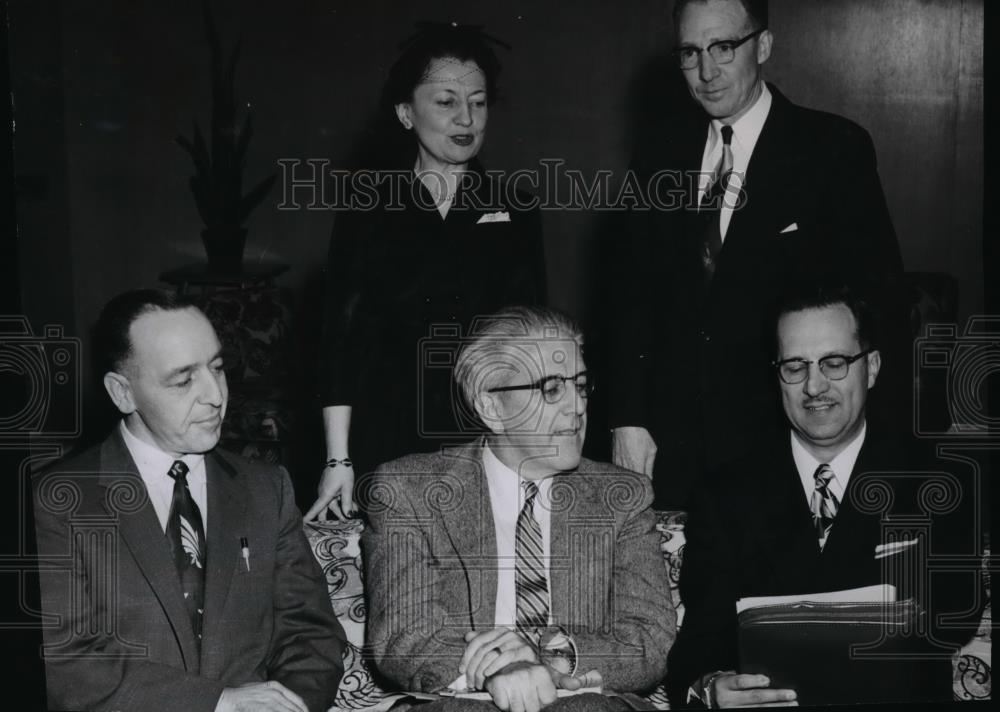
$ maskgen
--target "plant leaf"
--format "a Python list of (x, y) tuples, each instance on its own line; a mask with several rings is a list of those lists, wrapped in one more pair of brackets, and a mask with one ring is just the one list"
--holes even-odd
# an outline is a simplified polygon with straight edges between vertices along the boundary
[(240, 207), (240, 219), (239, 224), (243, 225), (250, 212), (260, 204), (264, 199), (273, 186), (277, 178), (277, 174), (271, 174), (252, 189), (243, 197)]
[(195, 165), (196, 171), (199, 175), (204, 175), (210, 173), (210, 158), (203, 138), (197, 123), (194, 123), (193, 140), (192, 142), (182, 135), (178, 135), (175, 140), (179, 144), (188, 151)]
[(198, 212), (206, 226), (212, 223), (214, 215), (212, 202), (207, 189), (206, 182), (202, 177), (196, 176), (190, 179), (189, 183), (196, 205)]

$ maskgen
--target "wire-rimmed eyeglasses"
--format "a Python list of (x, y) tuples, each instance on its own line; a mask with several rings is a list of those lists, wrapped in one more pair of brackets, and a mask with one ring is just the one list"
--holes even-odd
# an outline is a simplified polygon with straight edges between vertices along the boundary
[(704, 49), (691, 45), (682, 46), (674, 50), (673, 54), (682, 70), (689, 70), (698, 67), (701, 53), (707, 51), (716, 64), (727, 64), (732, 62), (735, 58), (736, 49), (751, 39), (764, 32), (767, 28), (763, 27), (739, 39), (731, 40), (721, 40), (710, 44)]
[(593, 381), (586, 370), (571, 376), (564, 376), (554, 375), (546, 376), (532, 383), (519, 385), (495, 387), (488, 389), (489, 393), (522, 390), (540, 390), (545, 401), (550, 404), (558, 403), (565, 395), (568, 381), (573, 383), (579, 396), (584, 399), (588, 398), (593, 394), (595, 387)]
[(811, 363), (816, 363), (823, 376), (830, 380), (841, 380), (847, 377), (851, 364), (876, 350), (870, 348), (852, 356), (833, 354), (824, 357), (816, 361), (797, 358), (792, 358), (773, 362), (780, 379), (788, 385), (795, 385), (804, 382), (808, 377)]

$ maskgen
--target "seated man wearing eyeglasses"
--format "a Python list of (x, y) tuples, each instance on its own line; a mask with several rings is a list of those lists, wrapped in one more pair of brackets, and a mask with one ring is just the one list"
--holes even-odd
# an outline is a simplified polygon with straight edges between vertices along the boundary
[[(774, 689), (765, 675), (739, 673), (736, 603), (739, 598), (829, 592), (885, 583), (897, 585), (899, 599), (912, 596), (927, 610), (926, 631), (918, 626), (908, 651), (919, 656), (884, 664), (906, 666), (884, 668), (900, 684), (885, 685), (885, 699), (847, 699), (851, 702), (951, 700), (951, 653), (974, 632), (979, 606), (976, 583), (978, 473), (976, 468), (918, 458), (915, 443), (901, 443), (866, 421), (866, 402), (883, 369), (897, 366), (883, 360), (874, 338), (880, 333), (867, 303), (846, 286), (790, 287), (775, 309), (775, 378), (789, 429), (712, 478), (712, 486), (699, 488), (688, 522), (680, 590), (687, 612), (668, 664), (668, 690), (673, 708), (696, 702), (718, 707), (796, 702), (796, 689)], [(729, 374), (734, 409), (740, 407), (739, 374)], [(849, 698), (851, 679), (841, 681)], [(902, 569), (915, 578), (895, 578)], [(902, 526), (904, 536), (889, 533)]]
[[(369, 600), (368, 631), (376, 670), (399, 689), (458, 696), (431, 703), (434, 710), (477, 708), (536, 712), (543, 707), (602, 710), (630, 708), (621, 694), (654, 689), (665, 671), (667, 652), (675, 637), (676, 621), (652, 511), (652, 490), (648, 477), (581, 458), (587, 423), (587, 404), (593, 388), (583, 357), (581, 331), (569, 317), (543, 307), (513, 307), (489, 316), (459, 352), (454, 375), (466, 403), (487, 428), (487, 435), (473, 443), (436, 454), (411, 455), (382, 465), (362, 492), (370, 522), (363, 539)], [(567, 693), (601, 686), (605, 695)], [(467, 694), (483, 691), (485, 700), (473, 701)]]

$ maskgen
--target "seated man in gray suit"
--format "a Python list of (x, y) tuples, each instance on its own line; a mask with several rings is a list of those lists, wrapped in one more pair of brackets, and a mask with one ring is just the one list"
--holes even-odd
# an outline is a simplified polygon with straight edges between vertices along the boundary
[(459, 353), (454, 376), (468, 406), (489, 429), (484, 439), (436, 454), (412, 455), (382, 465), (362, 493), (371, 522), (363, 539), (369, 601), (368, 629), (376, 670), (398, 689), (428, 692), (485, 690), (494, 704), (457, 699), (433, 703), (434, 708), (496, 707), (517, 712), (534, 712), (546, 706), (579, 709), (628, 709), (639, 697), (581, 694), (556, 701), (559, 693), (603, 684), (604, 692), (629, 693), (653, 689), (664, 674), (666, 655), (675, 635), (676, 623), (651, 506), (652, 492), (648, 477), (581, 458), (587, 423), (587, 399), (593, 388), (583, 361), (581, 331), (567, 316), (544, 308), (513, 307), (488, 317)]
[(103, 309), (96, 332), (106, 364), (104, 387), (124, 417), (103, 443), (37, 477), (33, 482), (43, 610), (50, 622), (44, 630), (48, 702), (51, 709), (230, 711), (321, 712), (332, 703), (343, 669), (344, 632), (331, 610), (325, 580), (305, 540), (289, 477), (285, 471), (216, 449), (227, 404), (228, 392), (218, 337), (201, 310), (169, 294), (144, 289), (119, 295)]

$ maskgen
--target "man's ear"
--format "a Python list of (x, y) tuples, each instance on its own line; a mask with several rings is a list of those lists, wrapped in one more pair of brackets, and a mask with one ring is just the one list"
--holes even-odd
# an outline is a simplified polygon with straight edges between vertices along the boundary
[(475, 410), (481, 421), (494, 433), (499, 434), (504, 432), (504, 425), (500, 414), (500, 410), (498, 398), (496, 394), (481, 392), (476, 395), (474, 403)]
[(109, 371), (104, 376), (103, 382), (106, 390), (113, 403), (123, 415), (128, 415), (136, 411), (136, 407), (130, 383), (127, 377), (121, 374), (115, 372)]
[(875, 383), (881, 367), (881, 358), (879, 350), (875, 350), (867, 355), (868, 373), (868, 387), (869, 389), (873, 387)]
[(406, 102), (403, 102), (395, 105), (396, 116), (405, 129), (409, 130), (413, 128), (412, 115), (412, 108), (410, 104)]
[(764, 64), (769, 58), (771, 54), (773, 42), (773, 35), (769, 30), (765, 30), (758, 36), (757, 49), (757, 63), (760, 65)]

